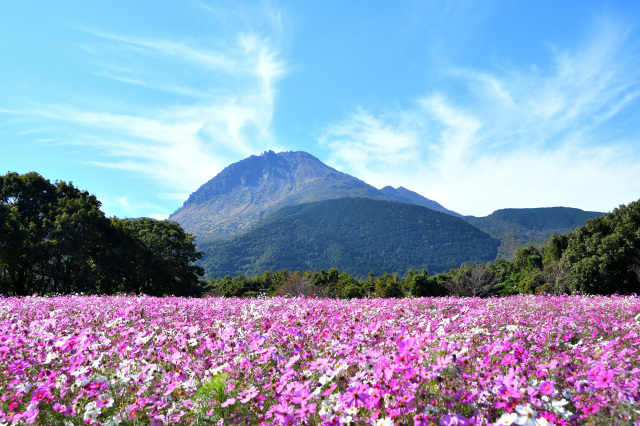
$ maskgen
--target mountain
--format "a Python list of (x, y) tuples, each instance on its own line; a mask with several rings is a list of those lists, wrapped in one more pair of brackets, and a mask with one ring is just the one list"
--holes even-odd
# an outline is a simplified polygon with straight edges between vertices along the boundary
[(334, 267), (357, 276), (366, 276), (371, 270), (378, 275), (385, 272), (403, 274), (409, 270), (426, 268), (433, 273), (446, 271), (467, 261), (486, 262), (495, 259), (499, 241), (459, 218), (416, 205), (365, 198), (340, 198), (285, 207), (260, 220), (249, 231), (230, 240), (201, 244), (199, 249), (206, 253), (201, 262), (210, 278), (243, 273), (248, 275), (259, 274), (269, 269), (312, 270), (328, 269)]
[(218, 240), (228, 239), (248, 230), (261, 218), (283, 207), (324, 200), (348, 197), (362, 197), (381, 200), (400, 201), (421, 205), (446, 213), (459, 216), (457, 213), (449, 211), (437, 203), (404, 188), (395, 189), (388, 187), (380, 190), (358, 179), (329, 167), (313, 156), (305, 152), (286, 152), (276, 153), (269, 151), (259, 156), (251, 156), (227, 167), (212, 179), (203, 185), (186, 200), (182, 207), (172, 214), (168, 219), (177, 222), (187, 231), (196, 234), (199, 243)]
[(498, 250), (498, 257), (513, 259), (517, 248), (532, 245), (539, 247), (545, 244), (552, 235), (558, 235), (574, 231), (579, 226), (584, 225), (587, 220), (604, 215), (604, 213), (580, 210), (575, 208), (559, 207), (550, 207), (552, 208), (500, 209), (485, 217), (464, 216), (466, 221), (482, 230), (491, 236), (500, 240), (501, 244)]

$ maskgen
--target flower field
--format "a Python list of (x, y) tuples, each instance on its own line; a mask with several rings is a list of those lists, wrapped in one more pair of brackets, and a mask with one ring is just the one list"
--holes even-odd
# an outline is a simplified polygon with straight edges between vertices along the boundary
[(482, 299), (447, 298), (340, 300), (302, 298), (220, 299), (84, 296), (62, 297), (0, 298), (0, 424), (30, 424), (159, 425), (170, 424), (393, 425), (461, 425), (640, 424), (640, 297), (534, 296)]

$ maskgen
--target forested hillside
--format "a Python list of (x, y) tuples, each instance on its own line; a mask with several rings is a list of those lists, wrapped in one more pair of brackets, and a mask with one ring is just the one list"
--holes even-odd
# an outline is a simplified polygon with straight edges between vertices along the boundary
[(518, 209), (512, 208), (498, 210), (485, 217), (466, 216), (464, 219), (493, 237), (498, 239), (502, 242), (498, 248), (498, 258), (513, 259), (518, 248), (532, 245), (539, 248), (546, 243), (552, 235), (560, 235), (574, 231), (577, 227), (582, 226), (589, 219), (601, 216), (603, 213), (564, 207), (553, 207), (551, 208), (534, 208)]
[(431, 271), (442, 272), (466, 262), (487, 262), (495, 258), (499, 242), (461, 219), (416, 205), (360, 198), (343, 198), (282, 208), (263, 219), (248, 232), (229, 241), (199, 245), (205, 254), (200, 264), (205, 268), (208, 277), (219, 277), (228, 274), (256, 274), (272, 269), (317, 270), (335, 267), (363, 277), (370, 272), (404, 274), (410, 269), (427, 268)]

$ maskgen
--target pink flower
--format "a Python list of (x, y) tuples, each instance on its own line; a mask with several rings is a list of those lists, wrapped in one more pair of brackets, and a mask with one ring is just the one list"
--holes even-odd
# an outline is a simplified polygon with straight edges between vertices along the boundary
[(450, 415), (444, 415), (440, 420), (439, 424), (442, 425), (456, 425), (467, 426), (469, 422), (467, 418), (459, 414), (451, 414), (450, 412)]
[(80, 355), (73, 358), (69, 366), (69, 372), (72, 372), (79, 368), (86, 359), (84, 356)]
[(414, 421), (414, 425), (417, 426), (427, 426), (429, 425), (429, 421), (425, 415), (421, 413), (422, 414), (415, 415), (413, 419)]
[(544, 381), (540, 383), (539, 389), (541, 393), (545, 395), (549, 395), (553, 394), (554, 390), (554, 387), (553, 382), (548, 381)]
[(20, 376), (25, 375), (25, 373), (24, 369), (30, 366), (29, 362), (25, 360), (17, 360), (8, 366), (8, 369), (9, 373)]
[(301, 388), (303, 389), (296, 390), (294, 393), (294, 397), (291, 401), (295, 404), (305, 405), (308, 402), (309, 398), (310, 392), (308, 388)]
[(614, 376), (614, 371), (612, 370), (608, 370), (604, 372), (603, 372), (597, 376), (593, 383), (596, 388), (602, 388), (607, 387), (613, 382)]
[(30, 424), (35, 422), (39, 413), (39, 409), (37, 407), (28, 410), (24, 413), (24, 417), (25, 423)]
[(295, 411), (297, 417), (300, 418), (305, 418), (308, 414), (312, 414), (316, 413), (316, 410), (317, 404), (315, 403), (312, 404), (304, 405), (300, 408)]
[(444, 369), (449, 365), (452, 360), (453, 359), (451, 355), (447, 355), (446, 357), (437, 357), (435, 365), (432, 368), (433, 371), (439, 371)]
[(368, 388), (361, 384), (356, 384), (348, 389), (345, 393), (342, 394), (341, 399), (345, 404), (347, 408), (355, 407), (357, 408), (365, 406), (369, 400), (370, 396), (367, 392)]
[(230, 398), (225, 401), (225, 402), (221, 404), (221, 407), (225, 408), (226, 407), (230, 405), (231, 405), (235, 404), (236, 400), (235, 398)]

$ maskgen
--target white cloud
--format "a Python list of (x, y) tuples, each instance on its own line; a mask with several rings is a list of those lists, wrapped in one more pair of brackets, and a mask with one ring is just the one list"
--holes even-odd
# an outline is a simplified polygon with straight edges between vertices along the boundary
[[(281, 58), (282, 18), (278, 11), (258, 8), (227, 13), (247, 13), (252, 15), (247, 26), (241, 28), (230, 26), (224, 20), (211, 22), (218, 32), (196, 41), (83, 30), (90, 37), (79, 45), (89, 74), (102, 78), (116, 89), (98, 103), (90, 98), (70, 98), (64, 101), (36, 104), (3, 112), (31, 118), (41, 126), (46, 122), (65, 132), (66, 143), (83, 146), (88, 156), (77, 159), (96, 166), (133, 172), (154, 185), (166, 189), (165, 197), (183, 201), (193, 191), (210, 179), (229, 163), (274, 146), (271, 125), (274, 108), (276, 83), (286, 73), (286, 66)], [(133, 211), (131, 204), (119, 203), (118, 208)], [(200, 8), (197, 13), (211, 13), (206, 8)]]
[(485, 215), (504, 207), (532, 207), (562, 205), (605, 211), (640, 197), (640, 169), (637, 165), (640, 157), (639, 131), (634, 123), (625, 121), (625, 112), (638, 110), (637, 99), (640, 92), (640, 70), (637, 66), (639, 49), (630, 29), (611, 19), (600, 19), (590, 39), (576, 49), (553, 50), (554, 67), (548, 70), (511, 68), (492, 73), (467, 69), (449, 69), (446, 78), (463, 83), (471, 95), (463, 106), (451, 93), (431, 93), (416, 99), (407, 108), (375, 113), (360, 107), (345, 119), (327, 127), (321, 141), (333, 149), (332, 164), (378, 186), (389, 184), (406, 186), (463, 214)]

